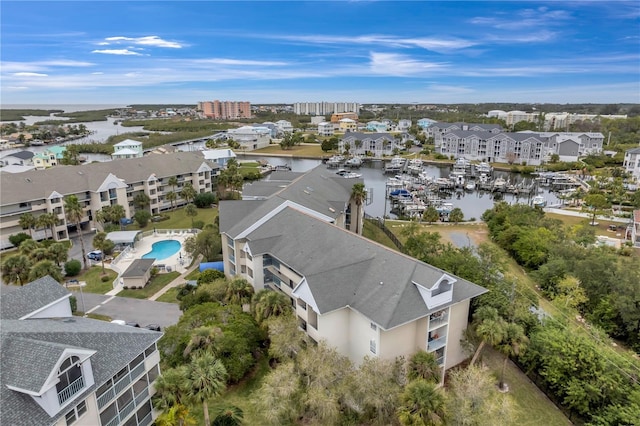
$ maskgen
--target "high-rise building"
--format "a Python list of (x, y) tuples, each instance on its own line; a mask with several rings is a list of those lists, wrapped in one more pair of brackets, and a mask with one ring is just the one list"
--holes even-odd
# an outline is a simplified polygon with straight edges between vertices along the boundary
[(353, 102), (304, 102), (302, 103), (294, 103), (294, 113), (300, 115), (326, 115), (335, 113), (350, 112), (359, 113), (360, 104)]
[(251, 118), (251, 106), (250, 102), (244, 101), (222, 101), (216, 100), (214, 101), (204, 101), (198, 102), (198, 107), (202, 112), (205, 117), (215, 119), (230, 119)]

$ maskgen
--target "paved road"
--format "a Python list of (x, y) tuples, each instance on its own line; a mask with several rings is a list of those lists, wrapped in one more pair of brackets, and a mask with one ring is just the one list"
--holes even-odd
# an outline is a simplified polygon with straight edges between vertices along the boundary
[(182, 313), (177, 304), (104, 295), (73, 291), (74, 296), (77, 298), (78, 310), (108, 316), (115, 319), (138, 323), (142, 326), (149, 324), (157, 324), (164, 328), (177, 323)]

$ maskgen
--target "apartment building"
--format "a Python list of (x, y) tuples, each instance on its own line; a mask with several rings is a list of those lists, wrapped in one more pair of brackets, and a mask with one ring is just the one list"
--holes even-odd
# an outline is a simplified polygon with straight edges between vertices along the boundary
[(333, 136), (334, 134), (334, 126), (331, 122), (321, 121), (317, 126), (318, 135), (321, 136)]
[[(69, 228), (75, 226), (66, 221), (63, 198), (74, 194), (84, 208), (85, 214), (81, 223), (82, 229), (101, 228), (101, 224), (95, 220), (96, 214), (102, 207), (117, 204), (122, 205), (128, 218), (135, 212), (134, 199), (139, 194), (144, 194), (150, 199), (149, 210), (153, 215), (173, 207), (165, 195), (175, 190), (178, 195), (178, 205), (187, 203), (179, 194), (185, 184), (190, 183), (197, 193), (212, 192), (220, 166), (213, 161), (206, 161), (201, 152), (177, 152), (75, 166), (59, 166), (44, 170), (33, 170), (18, 174), (5, 174), (0, 181), (0, 249), (10, 248), (9, 236), (21, 232), (29, 232), (22, 229), (19, 224), (20, 214), (31, 213), (35, 218), (44, 213), (54, 213), (59, 221), (54, 227), (53, 238), (57, 240), (69, 239)], [(52, 233), (41, 230), (33, 233), (34, 240), (45, 238)], [(178, 185), (174, 188), (168, 183), (171, 177), (177, 177)]]
[(352, 102), (304, 102), (300, 103), (294, 103), (293, 108), (294, 113), (298, 115), (326, 115), (335, 113), (354, 112), (359, 112), (360, 106), (358, 103)]
[(625, 152), (623, 166), (626, 172), (632, 175), (636, 182), (640, 183), (640, 147), (636, 148), (630, 149)]
[(403, 144), (388, 133), (370, 133), (352, 132), (346, 134), (339, 142), (339, 152), (344, 152), (348, 150), (350, 154), (357, 155), (367, 155), (367, 153), (379, 158), (380, 157), (393, 155), (394, 148), (404, 149)]
[(251, 103), (246, 101), (222, 101), (217, 100), (213, 101), (204, 101), (198, 102), (198, 108), (206, 118), (218, 119), (222, 120), (246, 118), (251, 118)]
[[(315, 341), (325, 341), (357, 364), (366, 356), (394, 359), (400, 356), (409, 356), (420, 349), (435, 353), (443, 371), (463, 361), (466, 355), (460, 343), (467, 324), (470, 300), (487, 291), (481, 287), (405, 255), (380, 245), (347, 230), (330, 215), (329, 201), (317, 203), (316, 208), (289, 200), (283, 192), (278, 198), (270, 198), (257, 208), (256, 201), (223, 201), (220, 205), (220, 227), (223, 244), (223, 256), (227, 275), (244, 277), (258, 290), (265, 288), (282, 292), (290, 298), (300, 327)], [(312, 187), (306, 191), (312, 196), (315, 192)]]
[[(504, 120), (508, 127), (511, 127), (517, 123), (522, 121), (531, 122), (537, 122), (544, 119), (543, 127), (545, 131), (564, 129), (568, 130), (569, 126), (579, 121), (594, 121), (602, 118), (613, 119), (626, 119), (628, 115), (610, 115), (588, 114), (582, 114), (562, 112), (554, 112), (542, 113), (538, 111), (529, 112), (515, 111), (492, 110), (487, 113), (487, 117), (494, 117)], [(542, 118), (539, 116), (543, 114)]]
[(3, 325), (0, 329), (2, 369), (0, 373), (0, 424), (16, 426), (50, 425), (63, 426), (113, 426), (117, 425), (144, 426), (152, 424), (156, 416), (151, 399), (155, 392), (154, 383), (160, 372), (160, 356), (156, 345), (162, 333), (72, 315), (69, 299), (72, 294), (50, 277), (45, 277), (21, 287), (3, 288), (0, 313)]
[(271, 141), (272, 133), (270, 127), (258, 126), (244, 126), (234, 129), (229, 129), (227, 132), (228, 137), (239, 143), (243, 151), (251, 151), (257, 149), (263, 148), (269, 145)]

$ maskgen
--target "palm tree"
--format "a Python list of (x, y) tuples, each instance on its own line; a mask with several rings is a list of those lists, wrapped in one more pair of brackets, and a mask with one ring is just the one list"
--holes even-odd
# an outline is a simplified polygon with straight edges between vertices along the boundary
[(220, 408), (216, 411), (216, 416), (212, 422), (212, 426), (238, 426), (242, 425), (244, 417), (243, 414), (243, 410), (239, 407), (232, 405), (230, 406), (224, 406)]
[(48, 275), (57, 281), (62, 283), (63, 277), (60, 268), (56, 264), (50, 260), (43, 260), (33, 265), (29, 273), (28, 277), (29, 281), (33, 281)]
[(408, 384), (400, 397), (401, 403), (398, 413), (398, 417), (402, 425), (416, 425), (434, 426), (444, 424), (445, 410), (445, 396), (434, 384), (422, 379), (418, 379)]
[(29, 257), (33, 251), (40, 247), (39, 243), (31, 239), (27, 239), (22, 242), (19, 247), (19, 252)]
[(175, 189), (178, 184), (178, 178), (175, 176), (173, 176), (168, 179), (168, 186), (169, 184), (172, 188), (172, 192), (176, 193)]
[(170, 192), (165, 195), (166, 199), (170, 201), (171, 206), (172, 210), (175, 210), (175, 201), (177, 200), (177, 196), (176, 192)]
[(429, 206), (424, 212), (422, 218), (424, 220), (430, 224), (436, 221), (440, 218), (439, 212), (437, 210), (434, 206)]
[(151, 201), (148, 195), (147, 195), (143, 192), (141, 192), (134, 196), (133, 201), (133, 205), (135, 206), (136, 210), (140, 210), (144, 209), (149, 206)]
[(227, 372), (221, 361), (208, 352), (205, 352), (193, 359), (191, 363), (187, 366), (188, 370), (189, 396), (195, 401), (202, 403), (204, 416), (204, 421), (205, 425), (211, 425), (209, 414), (208, 405), (209, 400), (223, 391), (226, 385)]
[(449, 221), (454, 223), (456, 224), (463, 221), (464, 217), (464, 215), (461, 209), (456, 207), (449, 213)]
[(188, 408), (184, 405), (180, 404), (176, 404), (171, 407), (165, 412), (158, 416), (154, 424), (157, 426), (185, 426), (196, 425), (197, 423), (196, 419), (191, 416)]
[(186, 183), (180, 193), (180, 196), (188, 203), (189, 203), (194, 200), (197, 194), (196, 190), (193, 187), (191, 183)]
[(182, 355), (186, 358), (193, 352), (200, 350), (207, 350), (211, 349), (217, 337), (222, 335), (221, 329), (217, 327), (202, 326), (195, 329), (193, 331), (189, 342)]
[(515, 323), (507, 323), (505, 329), (505, 336), (498, 346), (498, 348), (504, 355), (504, 357), (499, 387), (504, 390), (504, 376), (508, 358), (512, 356), (518, 356), (521, 352), (525, 350), (528, 343), (528, 339), (524, 331), (523, 327)]
[(94, 236), (93, 241), (93, 247), (102, 251), (103, 255), (101, 256), (102, 266), (102, 273), (104, 274), (105, 270), (104, 266), (104, 262), (106, 253), (113, 249), (114, 244), (111, 240), (107, 239), (107, 234), (104, 232), (99, 232)]
[(252, 285), (245, 279), (237, 278), (230, 281), (227, 285), (226, 293), (223, 300), (227, 303), (242, 305), (250, 302), (252, 297), (254, 293), (254, 289)]
[(66, 219), (73, 224), (75, 224), (80, 237), (81, 249), (82, 256), (84, 268), (86, 271), (87, 267), (87, 262), (82, 229), (81, 226), (81, 222), (85, 214), (83, 209), (75, 195), (70, 195), (65, 199), (64, 208)]
[(3, 279), (8, 283), (19, 283), (21, 286), (28, 282), (28, 278), (32, 263), (28, 256), (21, 254), (7, 258), (2, 264), (1, 268)]
[(256, 293), (253, 298), (253, 310), (256, 321), (260, 324), (265, 320), (273, 316), (285, 315), (292, 313), (291, 303), (286, 295), (277, 291), (265, 289)]
[(54, 238), (54, 230), (53, 228), (56, 224), (58, 220), (57, 217), (54, 213), (45, 213), (41, 215), (36, 219), (36, 226), (44, 228), (45, 232), (45, 239), (47, 239), (47, 228), (51, 229), (52, 238)]
[(188, 203), (185, 208), (185, 212), (186, 216), (191, 217), (192, 223), (192, 229), (194, 226), (194, 217), (198, 216), (198, 211), (196, 207), (193, 203)]
[(68, 249), (63, 243), (57, 242), (48, 247), (48, 250), (50, 254), (49, 257), (51, 260), (55, 261), (57, 265), (66, 262), (68, 258)]
[(22, 229), (28, 229), (30, 236), (33, 237), (32, 231), (33, 229), (36, 225), (36, 220), (32, 214), (30, 213), (24, 213), (20, 216), (19, 221), (19, 225), (20, 225)]
[(362, 228), (363, 224), (362, 222), (363, 214), (362, 207), (367, 196), (367, 192), (365, 187), (363, 183), (357, 183), (353, 185), (351, 195), (351, 202), (355, 203), (356, 208), (351, 210), (351, 225), (350, 229), (354, 232), (360, 235), (362, 234)]
[(122, 224), (121, 219), (125, 218), (126, 217), (126, 213), (125, 209), (122, 205), (116, 204), (115, 204), (111, 206), (110, 213), (110, 219), (114, 224), (118, 224), (120, 227), (121, 230), (122, 228)]
[(472, 366), (474, 364), (481, 352), (485, 344), (488, 343), (492, 346), (496, 346), (504, 340), (505, 336), (506, 323), (504, 319), (499, 316), (498, 312), (495, 308), (487, 306), (483, 306), (478, 309), (474, 315), (474, 323), (476, 323), (476, 334), (483, 339), (482, 340), (475, 353), (470, 363)]
[(186, 399), (188, 391), (187, 369), (185, 365), (180, 367), (165, 370), (156, 380), (155, 385), (156, 393), (154, 396), (154, 405), (166, 410), (174, 406), (186, 404)]
[(421, 350), (412, 355), (409, 360), (407, 376), (410, 380), (421, 379), (435, 383), (439, 383), (441, 379), (440, 367), (437, 361), (437, 359), (434, 353), (430, 353)]

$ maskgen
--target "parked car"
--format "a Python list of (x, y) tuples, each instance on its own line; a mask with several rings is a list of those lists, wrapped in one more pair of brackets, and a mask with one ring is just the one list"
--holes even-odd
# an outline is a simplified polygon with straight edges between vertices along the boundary
[(102, 251), (98, 250), (95, 250), (90, 252), (86, 255), (88, 259), (96, 261), (98, 261), (102, 260), (103, 255)]
[(133, 327), (140, 328), (140, 325), (136, 322), (126, 322), (125, 325)]
[(159, 332), (161, 331), (161, 327), (157, 324), (149, 324), (145, 326), (145, 328), (153, 331), (157, 331)]

